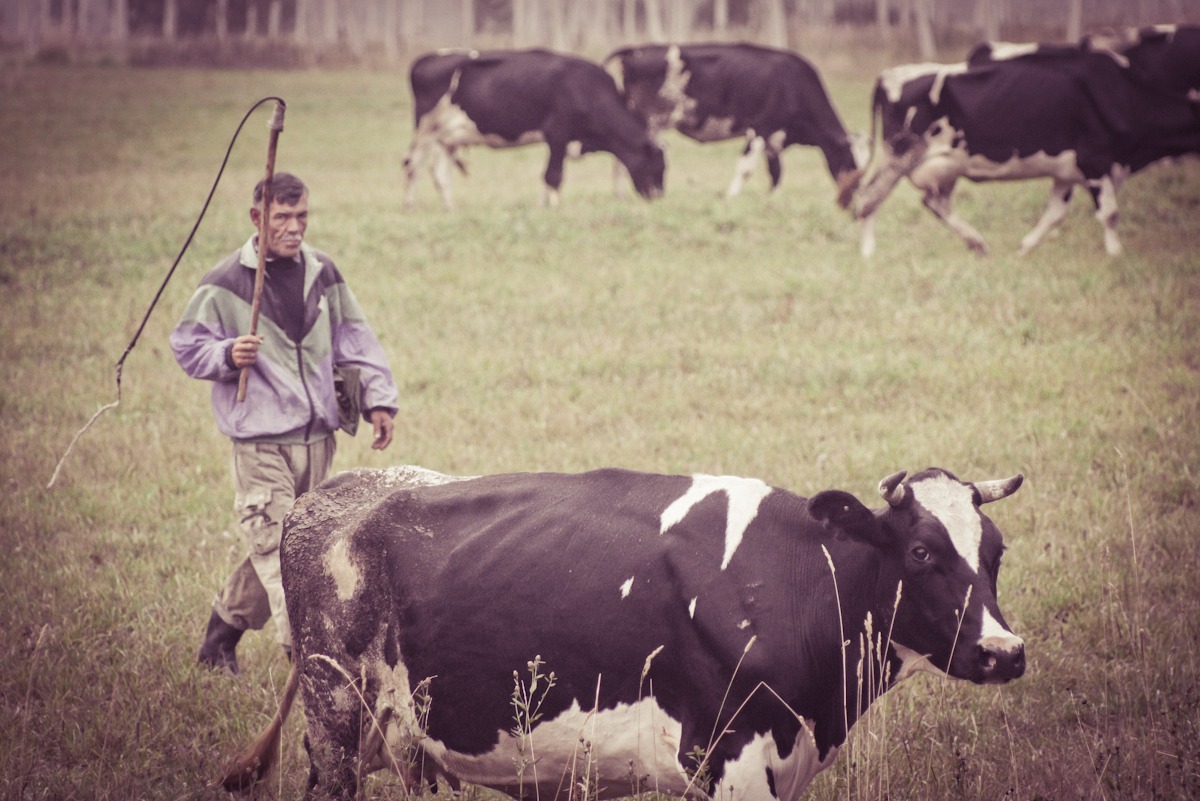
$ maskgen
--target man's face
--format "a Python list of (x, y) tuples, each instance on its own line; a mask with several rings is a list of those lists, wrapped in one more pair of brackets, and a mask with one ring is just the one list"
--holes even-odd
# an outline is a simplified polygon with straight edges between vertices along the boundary
[[(299, 252), (307, 225), (308, 217), (307, 195), (303, 195), (293, 206), (273, 199), (270, 207), (266, 235), (268, 256), (272, 258), (294, 258)], [(260, 209), (254, 206), (251, 210), (251, 218), (257, 228), (259, 225)]]

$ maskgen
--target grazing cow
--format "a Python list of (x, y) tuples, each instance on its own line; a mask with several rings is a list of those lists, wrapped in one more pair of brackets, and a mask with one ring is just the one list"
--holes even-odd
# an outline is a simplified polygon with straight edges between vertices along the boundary
[(662, 195), (665, 165), (662, 149), (648, 136), (639, 119), (628, 110), (610, 77), (596, 64), (575, 57), (542, 50), (515, 51), (444, 51), (423, 55), (414, 62), (410, 76), (415, 105), (415, 135), (404, 164), (407, 182), (406, 203), (412, 204), (417, 173), (427, 163), (447, 209), (453, 206), (449, 180), (452, 162), (465, 172), (465, 166), (457, 154), (458, 148), (481, 144), (497, 148), (544, 142), (549, 146), (549, 161), (544, 175), (546, 204), (556, 205), (562, 180), (564, 160), (570, 150), (574, 155), (595, 151), (611, 152), (625, 166), (637, 191), (646, 199)]
[[(996, 586), (1003, 545), (1001, 533), (979, 506), (1015, 493), (1023, 477), (966, 484), (940, 468), (882, 480), (883, 509), (871, 511), (847, 491), (828, 490), (806, 499), (754, 479), (707, 475), (669, 476), (610, 469), (583, 474), (518, 474), (454, 480), (415, 467), (344, 472), (298, 500), (285, 524), (281, 560), (296, 657), (284, 707), (299, 685), (306, 709), (311, 795), (353, 799), (361, 776), (380, 766), (397, 770), (412, 789), (439, 776), (498, 789), (516, 797), (552, 798), (584, 783), (596, 797), (628, 796), (648, 789), (676, 795), (698, 790), (712, 798), (797, 799), (815, 775), (830, 765), (853, 724), (879, 694), (915, 671), (924, 670), (982, 684), (1009, 682), (1025, 672), (1024, 642), (1010, 631), (997, 603)], [(228, 790), (248, 787), (268, 767), (286, 711), (281, 711), (257, 745), (237, 761), (224, 780)]]
[(871, 162), (851, 201), (855, 217), (864, 220), (862, 249), (865, 256), (874, 251), (873, 216), (898, 181), (905, 176), (923, 192), (924, 205), (977, 251), (988, 252), (981, 235), (952, 209), (952, 193), (958, 177), (979, 181), (1048, 177), (1052, 179), (1051, 199), (1037, 225), (1022, 239), (1020, 253), (1028, 253), (1064, 216), (1074, 186), (1085, 186), (1093, 198), (1109, 255), (1119, 255), (1117, 192), (1128, 176), (1159, 159), (1200, 151), (1200, 116), (1187, 95), (1164, 87), (1115, 52), (1068, 46), (1007, 47), (976, 51), (970, 63), (910, 65), (885, 70), (876, 81), (873, 99), (874, 116), (882, 132)]
[(655, 137), (672, 127), (698, 142), (709, 142), (745, 136), (746, 144), (726, 194), (731, 197), (739, 193), (757, 161), (765, 155), (773, 190), (781, 179), (780, 152), (790, 144), (813, 145), (823, 152), (829, 171), (840, 187), (848, 183), (860, 165), (852, 141), (830, 101), (817, 70), (806, 60), (794, 52), (746, 44), (714, 43), (710, 44), (647, 45), (617, 49), (603, 63), (624, 94), (629, 108), (640, 116)]

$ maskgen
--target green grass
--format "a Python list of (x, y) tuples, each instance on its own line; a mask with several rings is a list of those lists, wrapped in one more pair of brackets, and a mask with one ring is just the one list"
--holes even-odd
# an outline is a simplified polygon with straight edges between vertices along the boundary
[[(561, 208), (537, 208), (544, 149), (470, 152), (470, 177), (454, 179), (459, 211), (445, 214), (425, 178), (414, 210), (401, 207), (401, 164), (412, 124), (406, 82), (401, 72), (208, 72), (32, 67), (10, 75), (0, 99), (0, 312), (1, 580), (6, 593), (0, 627), (0, 799), (223, 798), (211, 785), (226, 759), (254, 736), (273, 710), (286, 666), (268, 634), (249, 634), (240, 650), (244, 673), (235, 681), (192, 666), (211, 596), (242, 551), (230, 513), (228, 446), (212, 425), (205, 386), (182, 375), (165, 339), (201, 274), (249, 234), (247, 191), (264, 168), (267, 110), (250, 121), (198, 236), (124, 368), (122, 402), (81, 438), (52, 490), (45, 486), (74, 433), (115, 394), (114, 368), (199, 210), (234, 127), (255, 100), (276, 93), (289, 101), (277, 168), (297, 171), (312, 185), (310, 242), (334, 254), (391, 355), (403, 396), (396, 443), (381, 455), (363, 438), (342, 441), (334, 468), (412, 463), (455, 474), (625, 466), (653, 471), (749, 474), (807, 495), (832, 486), (850, 490), (872, 506), (876, 481), (895, 470), (941, 465), (970, 480), (1025, 473), (1024, 489), (990, 510), (1010, 543), (1000, 590), (1009, 622), (1028, 641), (1028, 676), (1000, 689), (918, 679), (891, 692), (855, 730), (851, 746), (809, 792), (816, 799), (1182, 799), (1200, 796), (1200, 588), (1194, 575), (1200, 552), (1200, 262), (1195, 255), (1200, 162), (1156, 166), (1133, 178), (1121, 196), (1125, 257), (1106, 258), (1089, 204), (1078, 198), (1064, 227), (1025, 259), (1014, 252), (1045, 202), (1045, 182), (961, 187), (960, 210), (992, 244), (992, 257), (975, 258), (901, 186), (880, 212), (877, 257), (860, 259), (855, 225), (833, 205), (835, 190), (815, 150), (787, 150), (781, 191), (768, 197), (764, 170), (733, 203), (718, 198), (730, 178), (738, 143), (702, 146), (672, 138), (667, 196), (654, 204), (611, 198), (611, 160), (599, 155), (568, 163)], [(845, 69), (825, 76), (848, 126), (865, 131), (869, 73)], [(294, 798), (307, 775), (294, 716), (276, 789)], [(402, 797), (396, 785), (375, 780), (375, 797)]]

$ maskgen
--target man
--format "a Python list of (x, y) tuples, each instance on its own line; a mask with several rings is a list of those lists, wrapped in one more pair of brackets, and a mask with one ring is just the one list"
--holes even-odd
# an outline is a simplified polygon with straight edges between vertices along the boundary
[[(249, 552), (216, 596), (198, 661), (203, 665), (238, 673), (235, 647), (246, 629), (261, 629), (274, 616), (278, 640), (290, 658), (291, 641), (280, 573), (279, 549), (282, 519), (296, 498), (326, 479), (334, 455), (340, 408), (335, 389), (335, 368), (356, 370), (363, 418), (374, 427), (373, 449), (385, 449), (392, 440), (397, 391), (383, 351), (354, 296), (329, 256), (303, 243), (308, 220), (307, 186), (292, 174), (275, 174), (266, 230), (266, 260), (257, 336), (248, 334), (260, 240), (256, 234), (204, 277), (169, 340), (176, 359), (187, 375), (212, 382), (212, 405), (219, 430), (232, 439), (235, 506)], [(263, 188), (261, 180), (254, 191), (250, 220), (259, 231)], [(245, 400), (237, 401), (240, 371), (249, 368)]]

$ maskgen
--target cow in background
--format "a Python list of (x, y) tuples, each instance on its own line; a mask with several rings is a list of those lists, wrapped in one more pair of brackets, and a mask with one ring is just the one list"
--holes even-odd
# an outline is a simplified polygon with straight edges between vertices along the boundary
[(368, 771), (382, 767), (398, 771), (411, 791), (440, 775), (528, 798), (571, 796), (580, 784), (602, 799), (655, 790), (671, 796), (796, 800), (846, 741), (849, 729), (879, 695), (917, 670), (984, 684), (1003, 684), (1025, 673), (1025, 643), (1007, 626), (996, 597), (1004, 537), (980, 507), (1015, 493), (1023, 477), (969, 483), (935, 467), (908, 477), (901, 471), (878, 482), (884, 506), (871, 511), (850, 492), (829, 489), (807, 499), (755, 479), (713, 475), (671, 476), (610, 469), (581, 474), (511, 474), (458, 480), (412, 467), (344, 472), (299, 499), (285, 521), (281, 561), (296, 658), (279, 713), (256, 745), (237, 760), (223, 781), (226, 789), (245, 789), (271, 765), (287, 708), (299, 687), (306, 710), (311, 795), (349, 800)]
[(1157, 25), (1138, 28), (1127, 28), (1109, 32), (1093, 34), (1084, 37), (1081, 46), (1087, 49), (1112, 52), (1123, 58), (1130, 68), (1148, 83), (1169, 91), (1188, 95), (1191, 100), (1200, 102), (1200, 25)]
[(638, 193), (647, 199), (662, 195), (665, 166), (662, 150), (647, 134), (642, 123), (625, 106), (610, 77), (596, 64), (573, 56), (537, 49), (508, 51), (441, 51), (420, 56), (412, 65), (410, 75), (415, 111), (415, 130), (410, 150), (404, 161), (407, 205), (413, 204), (417, 173), (427, 166), (447, 208), (453, 207), (450, 177), (452, 164), (467, 172), (458, 150), (473, 145), (503, 148), (544, 142), (549, 148), (543, 200), (548, 206), (558, 204), (565, 157), (596, 151), (611, 152), (626, 168)]
[(604, 67), (613, 77), (631, 110), (643, 119), (656, 140), (665, 129), (674, 128), (687, 137), (703, 143), (745, 136), (746, 143), (725, 196), (737, 196), (759, 159), (765, 157), (773, 190), (781, 179), (780, 151), (792, 144), (817, 146), (822, 152), (831, 175), (840, 188), (851, 183), (861, 161), (856, 157), (855, 140), (848, 134), (830, 100), (816, 68), (795, 52), (741, 43), (714, 43), (706, 44), (655, 44), (617, 49), (604, 60)]
[(1117, 192), (1129, 175), (1160, 159), (1200, 151), (1200, 127), (1196, 104), (1128, 66), (1128, 60), (1114, 52), (1070, 46), (1008, 46), (978, 51), (965, 63), (908, 65), (886, 69), (876, 80), (873, 96), (873, 127), (880, 131), (872, 161), (852, 197), (854, 216), (864, 221), (862, 251), (868, 257), (875, 249), (873, 216), (899, 180), (906, 177), (923, 193), (924, 205), (975, 250), (985, 254), (988, 248), (976, 230), (952, 209), (952, 192), (958, 178), (981, 181), (1050, 177), (1053, 181), (1050, 201), (1035, 227), (1022, 240), (1020, 253), (1028, 253), (1064, 216), (1074, 186), (1085, 186), (1093, 198), (1109, 255), (1119, 255)]

